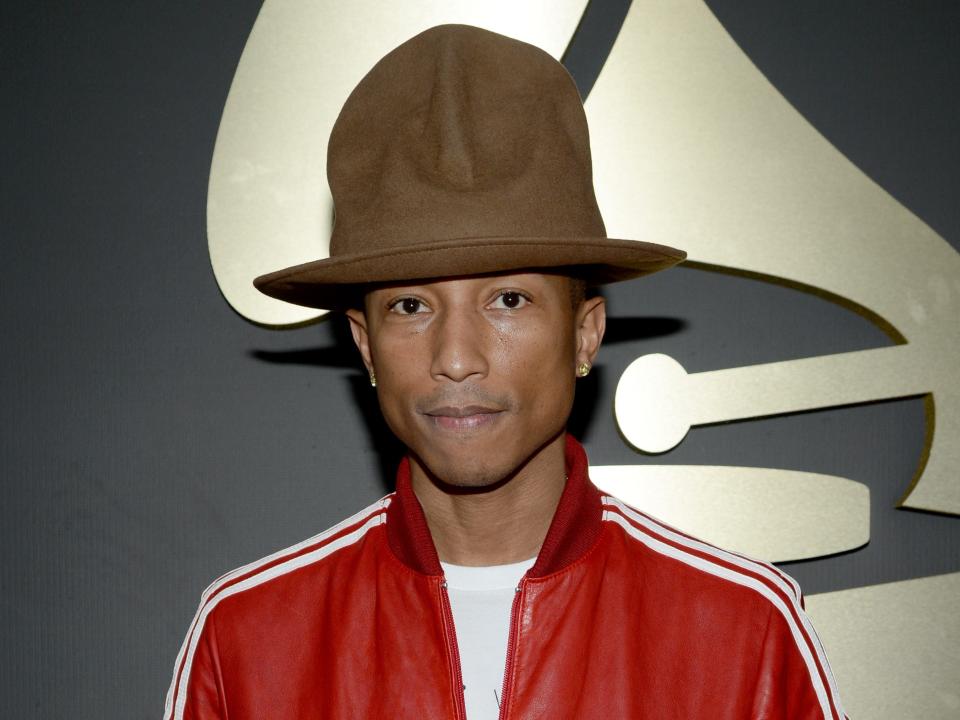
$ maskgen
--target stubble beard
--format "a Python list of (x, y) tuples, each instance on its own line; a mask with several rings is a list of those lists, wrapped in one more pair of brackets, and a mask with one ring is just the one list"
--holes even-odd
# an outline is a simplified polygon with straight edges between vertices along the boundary
[(494, 491), (506, 485), (524, 469), (531, 460), (565, 430), (562, 426), (558, 432), (551, 432), (543, 442), (530, 449), (529, 453), (515, 462), (508, 460), (504, 462), (500, 456), (479, 453), (469, 458), (467, 462), (450, 459), (441, 460), (428, 464), (422, 455), (411, 450), (412, 458), (436, 487), (450, 494), (480, 494)]

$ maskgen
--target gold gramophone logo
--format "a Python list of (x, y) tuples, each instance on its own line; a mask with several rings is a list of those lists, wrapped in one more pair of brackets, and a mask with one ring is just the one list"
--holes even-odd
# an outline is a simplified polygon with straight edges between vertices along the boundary
[[(664, 452), (678, 445), (693, 426), (919, 395), (927, 402), (926, 448), (900, 505), (960, 516), (960, 254), (849, 162), (798, 114), (742, 53), (701, 0), (635, 0), (586, 105), (591, 132), (598, 199), (611, 236), (668, 241), (688, 251), (691, 266), (782, 283), (841, 303), (878, 323), (896, 343), (888, 347), (691, 374), (665, 354), (638, 357), (619, 378), (614, 401), (617, 422), (628, 443), (645, 452)], [(287, 327), (314, 322), (321, 313), (270, 299), (254, 291), (250, 279), (273, 269), (326, 256), (332, 210), (324, 175), (326, 140), (341, 104), (361, 76), (383, 53), (426, 27), (444, 22), (465, 22), (527, 40), (560, 57), (587, 6), (587, 1), (421, 0), (400, 6), (368, 0), (349, 3), (266, 0), (248, 40), (227, 100), (213, 157), (208, 198), (208, 238), (214, 272), (226, 300), (245, 318), (266, 326)], [(859, 547), (869, 540), (869, 492), (865, 485), (844, 478), (777, 468), (633, 465), (591, 467), (591, 476), (602, 488), (707, 540), (775, 561), (817, 557)], [(954, 669), (935, 675), (936, 657), (947, 667), (958, 626), (952, 604), (931, 606), (932, 599), (960, 594), (960, 573), (813, 597), (811, 604), (849, 708), (873, 717), (890, 716), (893, 696), (934, 713), (960, 706)], [(859, 616), (881, 624), (899, 659), (923, 655), (925, 665), (890, 661), (855, 623)], [(912, 613), (927, 623), (908, 629), (903, 620)], [(363, 42), (357, 42), (356, 23), (364, 25)]]
[[(911, 396), (927, 397), (927, 449), (901, 501), (902, 506), (960, 515), (960, 254), (850, 163), (795, 111), (749, 61), (700, 2), (635, 3), (587, 103), (593, 145), (597, 194), (610, 233), (615, 237), (668, 238), (688, 251), (691, 265), (785, 283), (846, 305), (882, 326), (897, 344), (890, 347), (690, 374), (668, 356), (652, 355), (636, 359), (621, 376), (615, 396), (616, 419), (625, 438), (639, 450), (662, 453), (678, 445), (692, 426)], [(865, 487), (843, 479), (770, 469), (748, 489), (751, 468), (699, 468), (695, 471), (671, 466), (670, 473), (697, 472), (703, 481), (690, 488), (689, 501), (739, 497), (762, 513), (776, 515), (774, 534), (751, 539), (697, 522), (705, 532), (746, 544), (756, 553), (779, 560), (813, 557), (858, 547), (868, 540), (868, 495)], [(664, 471), (644, 468), (631, 474), (654, 473), (653, 492)], [(613, 486), (625, 487), (627, 471), (618, 468)], [(694, 36), (696, 42), (678, 43), (677, 38)]]

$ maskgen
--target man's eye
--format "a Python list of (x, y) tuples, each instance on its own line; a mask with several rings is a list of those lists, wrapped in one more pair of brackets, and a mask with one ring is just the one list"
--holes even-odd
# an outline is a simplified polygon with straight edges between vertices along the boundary
[(390, 303), (388, 307), (390, 311), (403, 315), (411, 315), (416, 314), (425, 309), (423, 302), (417, 298), (407, 297), (405, 298), (400, 298)]
[(516, 291), (502, 291), (493, 303), (492, 306), (497, 309), (516, 309), (524, 306), (530, 300), (523, 294)]

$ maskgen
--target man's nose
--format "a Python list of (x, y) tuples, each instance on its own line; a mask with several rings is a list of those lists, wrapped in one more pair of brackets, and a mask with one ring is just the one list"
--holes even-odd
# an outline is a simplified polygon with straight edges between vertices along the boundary
[(486, 376), (489, 368), (486, 347), (490, 329), (483, 319), (480, 313), (468, 308), (449, 308), (438, 317), (431, 328), (433, 334), (431, 374), (436, 379), (447, 379), (456, 382), (461, 382), (468, 379)]

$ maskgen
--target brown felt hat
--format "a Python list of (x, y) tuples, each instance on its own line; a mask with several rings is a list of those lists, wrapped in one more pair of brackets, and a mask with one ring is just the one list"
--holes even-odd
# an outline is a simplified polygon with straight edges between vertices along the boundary
[(595, 198), (587, 123), (577, 88), (565, 68), (547, 53), (529, 44), (466, 25), (441, 25), (422, 32), (383, 57), (351, 92), (334, 126), (328, 146), (327, 172), (336, 212), (329, 257), (256, 277), (255, 286), (269, 296), (313, 308), (342, 309), (356, 300), (358, 288), (371, 284), (533, 269), (560, 270), (597, 284), (639, 277), (674, 265), (685, 258), (685, 252), (654, 243), (608, 238)]

